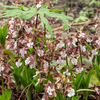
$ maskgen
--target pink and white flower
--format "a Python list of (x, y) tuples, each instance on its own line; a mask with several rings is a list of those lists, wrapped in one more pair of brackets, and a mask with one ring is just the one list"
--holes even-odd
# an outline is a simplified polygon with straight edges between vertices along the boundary
[(74, 96), (75, 94), (75, 90), (74, 89), (70, 89), (69, 91), (68, 89), (68, 93), (67, 96), (70, 97)]
[(80, 33), (78, 37), (80, 37), (84, 38), (85, 37), (85, 33)]
[(72, 64), (75, 65), (77, 65), (77, 59), (73, 58), (72, 60)]
[(35, 63), (34, 63), (30, 65), (30, 69), (36, 68), (35, 67)]
[(14, 49), (17, 49), (17, 41), (15, 41), (14, 45)]
[(93, 57), (94, 56), (90, 56), (89, 59), (89, 61), (92, 61)]
[(95, 42), (99, 45), (100, 45), (100, 40), (96, 40)]
[(46, 38), (49, 38), (50, 40), (51, 36), (50, 34), (46, 34)]
[(9, 21), (9, 25), (13, 24), (14, 22), (13, 18), (12, 20)]
[(37, 76), (40, 72), (38, 71), (36, 71), (36, 75), (33, 76), (33, 78)]
[(49, 86), (48, 85), (47, 91), (48, 95), (52, 96), (53, 93), (51, 93), (55, 91), (55, 89), (54, 89)]
[(87, 40), (87, 42), (91, 42), (93, 41), (87, 38), (86, 42)]
[(73, 38), (73, 40), (72, 44), (75, 46), (76, 46), (77, 38)]
[(57, 84), (60, 80), (59, 76), (58, 78), (57, 76), (55, 84)]
[(68, 55), (62, 51), (60, 53), (62, 58), (64, 58)]
[(24, 49), (20, 49), (21, 57), (24, 58), (24, 55), (27, 54), (27, 50), (26, 52)]
[(38, 56), (43, 56), (44, 54), (44, 50), (38, 50)]
[(31, 32), (31, 28), (25, 28), (25, 31), (29, 34)]
[(82, 46), (81, 50), (84, 52), (86, 51), (86, 46)]
[(63, 42), (59, 42), (61, 43), (58, 43), (55, 49), (55, 51), (60, 48), (64, 47), (64, 43)]
[(85, 69), (82, 67), (78, 67), (80, 68), (76, 68), (76, 70), (79, 74), (80, 73)]
[[(1, 72), (2, 71), (4, 70), (4, 67), (0, 67), (0, 74)], [(0, 75), (1, 77), (1, 74)]]
[(43, 65), (43, 66), (48, 68), (49, 66), (48, 62), (45, 61)]
[(38, 81), (35, 85), (36, 86), (39, 84), (40, 80), (39, 78)]
[(4, 67), (0, 67), (0, 72), (4, 70)]
[(30, 57), (28, 57), (27, 59), (26, 57), (25, 64), (26, 65), (28, 65), (31, 61), (30, 62)]
[(19, 67), (23, 64), (20, 62), (20, 58), (17, 63), (16, 61), (16, 66)]
[(38, 8), (42, 7), (41, 3), (43, 2), (38, 2), (40, 3), (36, 5), (36, 8)]
[(64, 60), (58, 59), (57, 62), (59, 64), (61, 64), (63, 61)]
[(32, 48), (34, 43), (32, 42), (28, 42), (30, 43), (27, 43), (28, 48)]
[(70, 76), (71, 74), (72, 73), (68, 72), (68, 68), (64, 73), (63, 71), (63, 75), (67, 75)]
[(92, 55), (94, 56), (98, 54), (99, 53), (95, 50), (92, 50)]
[(16, 38), (16, 33), (15, 30), (12, 34), (12, 38)]
[(6, 49), (10, 49), (10, 45), (8, 44), (6, 47)]

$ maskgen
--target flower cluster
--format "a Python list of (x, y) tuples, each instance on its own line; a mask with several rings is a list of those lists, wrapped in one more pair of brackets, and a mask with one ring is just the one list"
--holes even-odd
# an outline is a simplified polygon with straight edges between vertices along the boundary
[[(14, 72), (17, 68), (19, 72), (21, 76), (22, 75), (23, 75), (32, 70), (32, 72), (34, 68), (35, 71), (31, 73), (34, 76), (31, 76), (25, 75), (27, 79), (26, 79), (27, 81), (30, 76), (30, 80), (37, 78), (38, 79), (34, 82), (34, 87), (39, 86), (37, 85), (42, 84), (44, 88), (44, 93), (42, 93), (43, 95), (42, 100), (48, 100), (48, 98), (52, 98), (57, 96), (57, 93), (59, 93), (66, 97), (72, 97), (74, 96), (76, 91), (73, 86), (71, 78), (72, 77), (76, 78), (76, 76), (72, 74), (79, 72), (77, 73), (80, 74), (84, 70), (83, 65), (82, 57), (84, 56), (89, 60), (93, 60), (96, 56), (98, 54), (98, 50), (100, 50), (100, 42), (99, 37), (95, 35), (91, 35), (91, 36), (86, 34), (81, 30), (75, 34), (72, 34), (67, 37), (64, 39), (60, 38), (60, 36), (58, 32), (53, 40), (48, 32), (45, 32), (39, 28), (35, 27), (37, 26), (37, 23), (33, 25), (32, 25), (21, 19), (16, 17), (10, 17), (9, 20), (8, 29), (9, 31), (6, 38), (7, 38), (7, 41), (11, 41), (10, 44), (8, 43), (6, 47), (7, 50), (13, 49), (13, 51), (17, 57), (15, 57), (13, 62), (14, 66), (10, 67)], [(40, 8), (41, 7), (41, 3), (36, 4), (36, 8)], [(45, 84), (43, 84), (44, 80), (46, 81)], [(8, 63), (11, 64), (10, 60)], [(26, 73), (25, 70), (25, 69), (27, 69)], [(80, 58), (81, 60), (78, 59)], [(21, 68), (21, 71), (19, 71), (20, 70)]]

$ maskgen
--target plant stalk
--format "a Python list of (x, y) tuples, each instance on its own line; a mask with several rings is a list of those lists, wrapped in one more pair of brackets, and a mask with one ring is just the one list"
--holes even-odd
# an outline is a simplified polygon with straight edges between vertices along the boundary
[(79, 45), (79, 51), (80, 55), (81, 67), (83, 67), (82, 62), (82, 58), (81, 47)]
[(37, 28), (38, 16), (38, 15), (37, 13), (36, 22), (35, 28)]
[(75, 92), (87, 91), (94, 92), (95, 92), (95, 90), (89, 89), (80, 89)]
[[(3, 75), (3, 71), (1, 71), (1, 75), (2, 83), (2, 95), (4, 92), (4, 84)], [(0, 60), (0, 69), (1, 67), (1, 58)]]
[(4, 83), (3, 76), (3, 72), (1, 70), (1, 74), (2, 82), (2, 95), (4, 92)]
[(36, 60), (38, 71), (39, 69), (38, 60), (38, 56), (36, 52)]
[(50, 60), (48, 61), (49, 67), (49, 72), (50, 70)]
[(48, 57), (49, 55), (48, 60), (49, 68), (48, 68), (50, 72), (50, 52), (49, 54)]
[[(66, 65), (69, 69), (68, 59), (67, 55), (66, 58)], [(66, 43), (65, 45), (65, 50), (66, 48)]]
[(29, 90), (27, 94), (27, 100), (32, 100), (32, 94), (30, 90)]

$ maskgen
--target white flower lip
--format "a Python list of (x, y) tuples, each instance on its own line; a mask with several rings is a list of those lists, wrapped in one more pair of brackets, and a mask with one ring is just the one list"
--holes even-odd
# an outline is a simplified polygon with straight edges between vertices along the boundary
[(77, 65), (77, 59), (73, 58), (72, 63), (75, 65)]
[(17, 63), (16, 61), (16, 66), (19, 67), (23, 64), (20, 62), (20, 58)]
[(26, 65), (27, 65), (31, 62), (29, 56), (27, 59), (26, 57), (25, 64)]
[(69, 90), (67, 96), (70, 97), (74, 96), (75, 95), (75, 91), (76, 90), (73, 89)]
[(47, 93), (51, 96), (53, 91), (55, 91), (55, 89), (53, 89), (49, 86), (48, 85)]

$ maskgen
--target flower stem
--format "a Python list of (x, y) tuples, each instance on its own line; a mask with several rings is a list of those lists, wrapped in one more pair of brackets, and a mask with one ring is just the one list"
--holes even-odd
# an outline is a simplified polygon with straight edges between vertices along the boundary
[[(66, 66), (69, 67), (68, 61), (68, 57), (66, 55)], [(65, 45), (65, 50), (66, 48), (66, 43)]]
[(49, 66), (49, 72), (50, 70), (50, 58), (48, 62)]
[(95, 90), (89, 89), (80, 89), (75, 92), (87, 91), (94, 92), (95, 92)]
[(66, 66), (69, 67), (68, 63), (68, 59), (66, 55)]
[(27, 70), (28, 72), (27, 66), (25, 66), (26, 78), (27, 84), (29, 80), (28, 79), (28, 74)]
[[(1, 71), (1, 75), (2, 83), (2, 95), (4, 92), (4, 84), (3, 75), (3, 71)], [(0, 69), (1, 67), (1, 59), (0, 61)]]
[(4, 83), (3, 76), (3, 72), (1, 70), (1, 74), (2, 82), (2, 95), (4, 92)]
[(48, 68), (50, 72), (50, 50), (48, 56), (48, 61), (49, 67)]
[(82, 58), (81, 47), (79, 45), (79, 51), (80, 55), (81, 67), (83, 67), (82, 62)]
[(37, 28), (38, 16), (38, 15), (37, 13), (36, 22), (35, 28)]
[(36, 60), (38, 71), (39, 69), (38, 60), (38, 56), (36, 52)]

